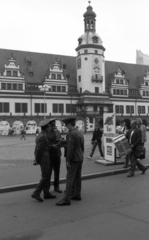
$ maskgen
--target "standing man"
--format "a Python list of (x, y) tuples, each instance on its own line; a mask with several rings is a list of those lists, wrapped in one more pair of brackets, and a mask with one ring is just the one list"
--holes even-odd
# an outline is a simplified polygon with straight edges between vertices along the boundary
[(35, 160), (34, 165), (35, 165), (39, 164), (41, 169), (41, 180), (40, 180), (31, 197), (34, 198), (40, 202), (43, 202), (43, 200), (40, 196), (40, 195), (43, 190), (44, 194), (44, 199), (49, 199), (56, 198), (56, 196), (52, 195), (49, 191), (49, 187), (50, 169), (49, 148), (49, 143), (47, 138), (47, 134), (49, 130), (50, 127), (49, 122), (51, 120), (44, 120), (40, 122), (39, 126), (41, 127), (41, 131), (39, 135), (37, 137), (35, 141), (36, 141), (36, 145), (34, 155), (35, 153)]
[[(68, 171), (67, 170), (66, 183), (66, 191), (63, 199), (56, 203), (57, 206), (61, 206), (70, 205), (71, 203), (70, 199), (78, 201), (82, 200), (81, 199), (81, 176), (82, 166), (84, 155), (84, 138), (82, 133), (76, 129), (75, 124), (76, 118), (71, 117), (69, 118), (63, 119), (63, 121), (69, 130), (67, 137), (67, 148), (66, 159)], [(75, 185), (74, 190), (74, 195), (71, 197), (72, 190), (73, 184)]]
[(56, 147), (50, 147), (49, 151), (50, 159), (50, 179), (51, 181), (52, 169), (54, 172), (54, 190), (59, 193), (62, 193), (62, 191), (59, 187), (60, 168), (61, 162), (61, 147), (59, 143), (61, 142), (61, 135), (60, 131), (56, 128), (56, 118), (52, 118), (54, 119), (50, 119), (49, 123), (51, 127), (50, 128), (47, 135), (49, 143), (49, 146), (53, 145)]
[(24, 137), (24, 140), (26, 140), (25, 135), (26, 133), (25, 128), (21, 130), (21, 136), (20, 140), (22, 140)]
[(93, 131), (93, 136), (91, 142), (93, 145), (90, 155), (90, 156), (87, 158), (91, 160), (95, 150), (98, 144), (99, 151), (101, 156), (100, 157), (101, 160), (103, 160), (104, 155), (102, 149), (102, 137), (103, 131), (102, 131), (100, 126), (99, 123), (96, 123), (94, 133)]
[(147, 169), (147, 167), (146, 167), (140, 163), (140, 162), (137, 158), (136, 150), (139, 145), (140, 147), (142, 140), (142, 133), (140, 129), (138, 128), (137, 127), (137, 121), (133, 120), (132, 122), (131, 120), (131, 130), (126, 134), (126, 138), (127, 137), (132, 149), (132, 152), (130, 154), (131, 166), (128, 173), (127, 177), (133, 177), (135, 171), (136, 165), (141, 172), (142, 170), (142, 174), (144, 174)]
[(142, 134), (142, 136), (141, 145), (144, 146), (144, 145), (147, 140), (146, 127), (143, 123), (141, 119), (139, 118), (136, 119), (136, 120), (138, 128), (141, 130)]

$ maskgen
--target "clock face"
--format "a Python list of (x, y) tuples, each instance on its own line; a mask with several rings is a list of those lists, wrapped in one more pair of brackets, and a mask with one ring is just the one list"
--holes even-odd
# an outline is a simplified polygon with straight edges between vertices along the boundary
[(94, 61), (97, 65), (99, 62), (98, 58), (95, 58)]
[(80, 57), (77, 61), (77, 65), (79, 69), (81, 66), (81, 60)]

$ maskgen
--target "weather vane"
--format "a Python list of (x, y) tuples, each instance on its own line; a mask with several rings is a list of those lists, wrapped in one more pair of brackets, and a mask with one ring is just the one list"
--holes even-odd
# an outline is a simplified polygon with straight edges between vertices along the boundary
[(88, 1), (90, 7), (90, 5), (91, 1)]

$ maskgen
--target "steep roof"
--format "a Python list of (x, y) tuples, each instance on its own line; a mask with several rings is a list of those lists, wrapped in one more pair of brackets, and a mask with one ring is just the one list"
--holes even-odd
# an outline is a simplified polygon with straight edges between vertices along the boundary
[[(16, 65), (17, 63), (20, 67), (20, 72), (25, 74), (24, 75), (27, 83), (39, 83), (39, 84), (43, 82), (45, 78), (45, 76), (48, 76), (49, 70), (49, 69), (55, 61), (57, 58), (57, 61), (61, 63), (61, 65), (65, 64), (66, 65), (66, 69), (64, 70), (64, 74), (69, 76), (68, 84), (71, 85), (76, 86), (76, 57), (67, 56), (61, 55), (50, 54), (42, 53), (31, 52), (14, 50), (0, 49), (0, 72), (2, 73), (4, 70), (4, 65), (9, 62), (7, 61), (11, 58), (11, 54), (13, 54), (13, 56), (16, 60)], [(30, 77), (28, 73), (29, 70), (33, 71), (33, 77)], [(27, 66), (27, 61), (31, 61), (31, 66)]]
[(111, 80), (114, 79), (114, 74), (118, 66), (125, 72), (125, 78), (129, 80), (129, 88), (138, 89), (138, 88), (143, 80), (144, 75), (146, 70), (149, 70), (149, 66), (145, 65), (140, 65), (127, 63), (115, 62), (109, 61), (105, 61), (105, 70), (106, 86), (109, 86), (111, 84)]

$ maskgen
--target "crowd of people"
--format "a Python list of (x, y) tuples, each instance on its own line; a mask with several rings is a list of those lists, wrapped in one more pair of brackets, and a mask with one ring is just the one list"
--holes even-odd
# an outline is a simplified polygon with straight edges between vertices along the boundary
[[(67, 175), (66, 176), (66, 189), (64, 192), (64, 197), (60, 201), (56, 203), (57, 206), (61, 206), (70, 205), (72, 200), (81, 201), (81, 178), (82, 166), (84, 155), (84, 136), (75, 126), (76, 119), (73, 117), (62, 119), (69, 131), (65, 139), (61, 137), (61, 133), (57, 129), (55, 124), (56, 122), (56, 118), (41, 121), (39, 125), (41, 128), (41, 132), (37, 134), (35, 142), (36, 142), (35, 150), (34, 154), (35, 156), (34, 165), (40, 165), (41, 171), (41, 179), (35, 189), (31, 196), (33, 198), (39, 201), (39, 202), (43, 202), (43, 198), (41, 196), (42, 191), (44, 199), (51, 199), (56, 198), (56, 195), (51, 194), (50, 190), (52, 170), (54, 173), (54, 192), (62, 193), (59, 184), (60, 171), (61, 157), (61, 150), (62, 146), (65, 150), (66, 164)], [(145, 157), (145, 150), (144, 145), (147, 140), (146, 133), (146, 128), (140, 118), (136, 118), (138, 119), (130, 121), (129, 119), (125, 119), (120, 122), (120, 126), (116, 130), (117, 134), (124, 134), (128, 141), (131, 147), (131, 152), (126, 155), (125, 163), (124, 167), (129, 168), (127, 177), (133, 177), (135, 172), (136, 165), (143, 175), (146, 172), (147, 168), (142, 164), (140, 160)], [(103, 131), (101, 127), (100, 123), (96, 123), (91, 142), (93, 146), (90, 155), (87, 159), (92, 159), (96, 146), (98, 146), (100, 154), (100, 159), (104, 159), (104, 156), (102, 148), (102, 137)], [(143, 151), (144, 155), (141, 155)]]

